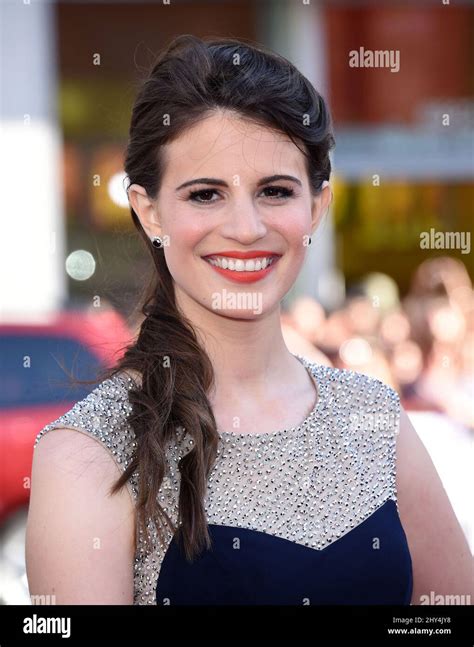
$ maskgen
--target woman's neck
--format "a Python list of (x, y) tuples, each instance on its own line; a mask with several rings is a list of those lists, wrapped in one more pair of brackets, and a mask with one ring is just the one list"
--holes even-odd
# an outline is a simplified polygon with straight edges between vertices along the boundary
[(212, 312), (180, 292), (179, 305), (180, 309), (193, 324), (200, 343), (206, 351), (214, 368), (215, 380), (215, 398), (221, 400), (231, 393), (236, 396), (248, 397), (250, 392), (256, 398), (274, 397), (284, 384), (308, 382), (304, 368), (292, 355), (285, 344), (282, 333), (279, 306), (272, 311), (256, 319), (240, 319)]

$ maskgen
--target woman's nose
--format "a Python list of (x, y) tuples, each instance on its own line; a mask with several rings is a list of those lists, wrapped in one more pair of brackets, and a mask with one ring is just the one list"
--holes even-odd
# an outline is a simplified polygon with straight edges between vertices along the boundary
[(243, 244), (249, 244), (265, 236), (267, 232), (267, 228), (263, 220), (262, 215), (250, 199), (235, 200), (234, 204), (230, 207), (221, 229), (221, 233), (224, 237), (228, 237), (237, 240)]

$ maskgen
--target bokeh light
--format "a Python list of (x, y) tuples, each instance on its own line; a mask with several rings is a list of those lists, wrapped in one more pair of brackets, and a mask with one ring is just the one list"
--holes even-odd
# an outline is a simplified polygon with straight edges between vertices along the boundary
[(96, 267), (96, 263), (92, 254), (85, 250), (76, 250), (68, 255), (65, 264), (67, 274), (73, 279), (79, 281), (83, 281), (89, 279), (94, 274)]

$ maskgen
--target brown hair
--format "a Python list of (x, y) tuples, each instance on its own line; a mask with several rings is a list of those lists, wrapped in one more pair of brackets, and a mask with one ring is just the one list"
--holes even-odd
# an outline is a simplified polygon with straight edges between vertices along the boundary
[[(162, 249), (153, 247), (132, 208), (133, 221), (143, 239), (154, 264), (154, 274), (141, 308), (144, 318), (138, 336), (109, 376), (128, 368), (139, 373), (142, 382), (128, 392), (132, 409), (128, 420), (137, 438), (137, 446), (132, 462), (114, 485), (112, 494), (121, 489), (137, 468), (139, 472), (139, 494), (137, 502), (138, 525), (148, 539), (147, 520), (153, 518), (160, 539), (166, 523), (182, 542), (187, 559), (191, 560), (210, 543), (203, 500), (209, 475), (215, 461), (219, 440), (215, 419), (207, 396), (215, 378), (211, 361), (199, 342), (192, 325), (177, 308), (173, 283)], [(332, 171), (328, 152), (334, 144), (329, 113), (324, 101), (307, 79), (286, 59), (260, 46), (229, 38), (201, 39), (191, 35), (183, 35), (174, 39), (156, 60), (134, 103), (125, 162), (129, 185), (136, 183), (144, 187), (152, 200), (157, 196), (164, 170), (160, 148), (216, 109), (232, 110), (245, 118), (287, 134), (306, 157), (306, 165), (312, 193), (317, 193)], [(178, 424), (193, 438), (193, 448), (178, 462), (181, 478), (177, 530), (157, 499), (166, 466), (165, 447), (175, 435)], [(165, 115), (171, 117), (165, 125)]]

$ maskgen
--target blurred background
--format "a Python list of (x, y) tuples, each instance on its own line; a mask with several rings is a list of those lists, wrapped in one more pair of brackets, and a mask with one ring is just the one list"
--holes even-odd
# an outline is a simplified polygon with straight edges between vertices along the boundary
[[(3, 199), (1, 248), (2, 278), (0, 338), (1, 359), (0, 422), (0, 603), (30, 604), (24, 566), (24, 531), (28, 503), (33, 441), (38, 431), (93, 388), (64, 386), (64, 369), (84, 379), (114, 362), (141, 324), (134, 311), (150, 267), (133, 228), (123, 183), (123, 159), (133, 99), (157, 52), (177, 34), (222, 35), (256, 40), (292, 60), (326, 98), (334, 119), (336, 141), (331, 182), (335, 194), (331, 210), (315, 234), (300, 278), (283, 302), (282, 323), (288, 348), (316, 361), (377, 376), (396, 389), (436, 467), (474, 553), (472, 511), (474, 350), (473, 269), (470, 239), (473, 205), (473, 91), (472, 57), (473, 7), (470, 2), (410, 1), (239, 0), (150, 2), (1, 0), (1, 16), (1, 172)], [(362, 51), (388, 51), (398, 67), (351, 66), (351, 53)]]

